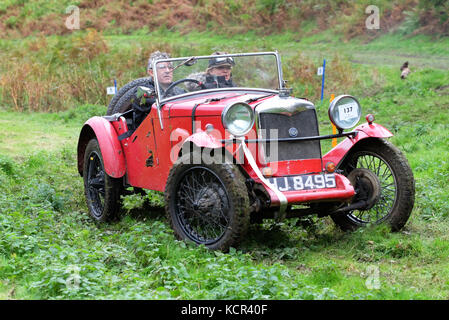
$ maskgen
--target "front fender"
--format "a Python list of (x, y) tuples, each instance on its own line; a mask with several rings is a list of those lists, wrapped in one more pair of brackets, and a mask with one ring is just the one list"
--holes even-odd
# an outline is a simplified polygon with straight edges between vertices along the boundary
[(194, 134), (190, 135), (187, 130), (181, 129), (177, 129), (172, 132), (171, 139), (172, 141), (181, 140), (173, 146), (171, 156), (174, 163), (179, 155), (181, 150), (185, 151), (190, 152), (192, 151), (190, 145), (200, 148), (209, 148), (214, 149), (222, 147), (222, 143), (214, 136), (203, 131), (199, 131)]
[(337, 167), (344, 158), (349, 151), (358, 143), (362, 140), (368, 138), (388, 138), (394, 135), (387, 129), (381, 125), (376, 123), (370, 124), (366, 123), (354, 128), (359, 133), (353, 138), (347, 138), (340, 143), (338, 145), (323, 156), (323, 165), (331, 161), (338, 165)]
[[(199, 131), (192, 135), (188, 136), (186, 130), (177, 130), (175, 137), (181, 137), (181, 140), (177, 144), (173, 146), (171, 155), (173, 162), (179, 157), (180, 153), (189, 152), (200, 149), (221, 149), (225, 153), (218, 153), (226, 156), (226, 159), (230, 159), (235, 158), (236, 163), (243, 163), (243, 153), (239, 153), (237, 147), (237, 151), (235, 144), (227, 144), (225, 145), (222, 141), (222, 137), (218, 131), (214, 131), (210, 133), (203, 131)], [(214, 160), (209, 159), (206, 161), (217, 161), (215, 160), (223, 161), (223, 158), (217, 158)], [(210, 154), (206, 154), (207, 157), (211, 156)]]
[(83, 174), (84, 158), (84, 152), (88, 143), (92, 138), (96, 138), (98, 141), (103, 160), (105, 170), (108, 175), (114, 178), (120, 178), (126, 173), (126, 164), (123, 151), (115, 129), (109, 121), (101, 117), (95, 116), (86, 121), (81, 131), (78, 142), (78, 170), (81, 176)]
[(212, 148), (210, 149), (220, 148), (223, 146), (222, 142), (213, 135), (203, 131), (200, 131), (193, 134), (186, 139), (184, 143), (192, 142), (192, 143), (201, 148)]

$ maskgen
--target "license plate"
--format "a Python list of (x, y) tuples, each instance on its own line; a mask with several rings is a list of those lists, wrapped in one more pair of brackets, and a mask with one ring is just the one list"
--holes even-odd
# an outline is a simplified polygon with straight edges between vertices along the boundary
[(291, 176), (272, 178), (268, 178), (269, 181), (278, 188), (278, 190), (282, 192), (291, 191), (309, 190), (329, 188), (336, 188), (336, 182), (334, 174), (318, 174), (316, 175), (309, 175)]

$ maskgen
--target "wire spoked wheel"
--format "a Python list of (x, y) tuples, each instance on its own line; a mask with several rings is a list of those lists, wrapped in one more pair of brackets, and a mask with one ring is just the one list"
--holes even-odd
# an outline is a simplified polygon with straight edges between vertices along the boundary
[(192, 240), (197, 243), (206, 245), (218, 241), (229, 227), (229, 218), (230, 204), (227, 192), (223, 183), (218, 176), (208, 169), (203, 167), (194, 167), (186, 171), (177, 187), (176, 195), (177, 217), (186, 234)]
[(353, 203), (364, 199), (368, 203), (364, 208), (351, 211), (346, 214), (336, 214), (331, 217), (343, 230), (352, 230), (368, 224), (379, 224), (387, 221), (394, 230), (398, 230), (404, 226), (410, 215), (414, 204), (414, 195), (415, 191), (413, 174), (407, 160), (399, 150), (387, 141), (378, 139), (369, 139), (352, 152), (340, 167), (354, 186), (356, 193), (352, 201)]
[[(386, 219), (391, 212), (397, 199), (397, 194), (398, 188), (396, 179), (391, 168), (386, 161), (377, 154), (367, 151), (362, 151), (354, 155), (355, 164), (349, 164), (350, 173), (354, 171), (353, 170), (362, 168), (367, 169), (377, 176), (380, 189), (380, 193), (376, 200), (377, 200), (370, 209), (362, 210), (354, 210), (349, 215), (350, 218), (359, 223), (379, 223)], [(360, 192), (366, 185), (361, 179), (358, 179), (355, 184), (356, 190)]]
[(238, 243), (246, 232), (249, 222), (249, 200), (244, 178), (238, 169), (233, 164), (203, 164), (197, 165), (185, 164), (183, 156), (175, 163), (170, 172), (165, 191), (166, 212), (176, 236), (180, 239), (193, 242), (199, 245), (204, 245), (209, 248), (227, 251), (229, 247)]
[(99, 154), (95, 151), (90, 153), (89, 157), (87, 175), (87, 189), (88, 197), (91, 201), (92, 212), (93, 216), (97, 218), (101, 217), (104, 208), (105, 196), (105, 175), (100, 158)]
[(116, 179), (108, 176), (104, 169), (103, 159), (97, 139), (91, 139), (86, 147), (84, 160), (83, 173), (86, 200), (90, 216), (97, 222), (101, 222), (113, 220), (117, 215), (120, 205), (119, 201), (121, 189), (121, 179)]

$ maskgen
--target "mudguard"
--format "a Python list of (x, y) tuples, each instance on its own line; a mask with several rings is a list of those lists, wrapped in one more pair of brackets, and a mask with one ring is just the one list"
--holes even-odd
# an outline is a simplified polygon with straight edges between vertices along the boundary
[(223, 146), (222, 142), (213, 135), (207, 133), (203, 131), (199, 131), (192, 135), (187, 138), (184, 143), (189, 142), (191, 142), (197, 146), (203, 148), (209, 148), (213, 149), (216, 148), (220, 148)]
[(215, 136), (203, 131), (199, 131), (191, 135), (189, 135), (188, 131), (183, 129), (178, 128), (172, 132), (171, 140), (174, 141), (179, 140), (172, 148), (171, 155), (172, 161), (175, 162), (182, 148), (185, 152), (186, 150), (190, 152), (190, 147), (185, 147), (192, 143), (195, 147), (202, 148), (209, 148), (214, 149), (224, 147), (220, 140), (215, 137)]
[(81, 131), (78, 143), (78, 172), (82, 175), (84, 159), (84, 154), (85, 148), (90, 139), (95, 138), (98, 140), (103, 160), (105, 170), (108, 175), (114, 178), (120, 178), (126, 173), (126, 164), (123, 151), (115, 129), (109, 121), (101, 117), (95, 116), (86, 121)]
[(379, 124), (374, 123), (370, 124), (366, 123), (354, 128), (359, 133), (353, 138), (347, 138), (340, 143), (326, 154), (323, 157), (323, 164), (324, 166), (331, 161), (338, 165), (344, 158), (349, 151), (360, 141), (367, 138), (388, 138), (394, 135), (387, 129)]

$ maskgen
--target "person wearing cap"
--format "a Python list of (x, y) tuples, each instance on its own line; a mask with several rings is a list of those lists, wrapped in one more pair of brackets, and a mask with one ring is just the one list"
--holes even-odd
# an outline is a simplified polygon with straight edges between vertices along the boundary
[[(161, 62), (156, 64), (155, 69), (156, 67), (157, 77), (162, 94), (165, 95), (165, 91), (173, 81), (173, 64), (170, 62)], [(169, 59), (170, 55), (165, 52), (156, 51), (151, 54), (148, 61), (147, 70), (148, 75), (151, 77), (150, 81), (150, 85), (154, 86), (154, 71), (152, 68), (154, 61), (162, 59)], [(185, 93), (186, 91), (178, 87), (174, 87), (168, 94), (167, 96), (173, 96)]]
[[(209, 59), (209, 63), (206, 72), (206, 77), (205, 86), (208, 88), (217, 88), (234, 87), (235, 85), (232, 80), (232, 68), (235, 64), (233, 57), (216, 57)], [(215, 52), (211, 55), (223, 55), (228, 53), (222, 52)]]
[[(191, 73), (188, 78), (200, 81), (203, 85), (202, 89), (224, 88), (229, 87), (236, 87), (232, 79), (232, 68), (235, 64), (233, 57), (216, 57), (209, 59), (208, 67), (205, 72)], [(198, 85), (194, 83), (187, 83), (186, 86), (189, 91), (195, 91), (201, 89)], [(222, 52), (215, 52), (211, 55), (224, 55), (228, 53)]]

